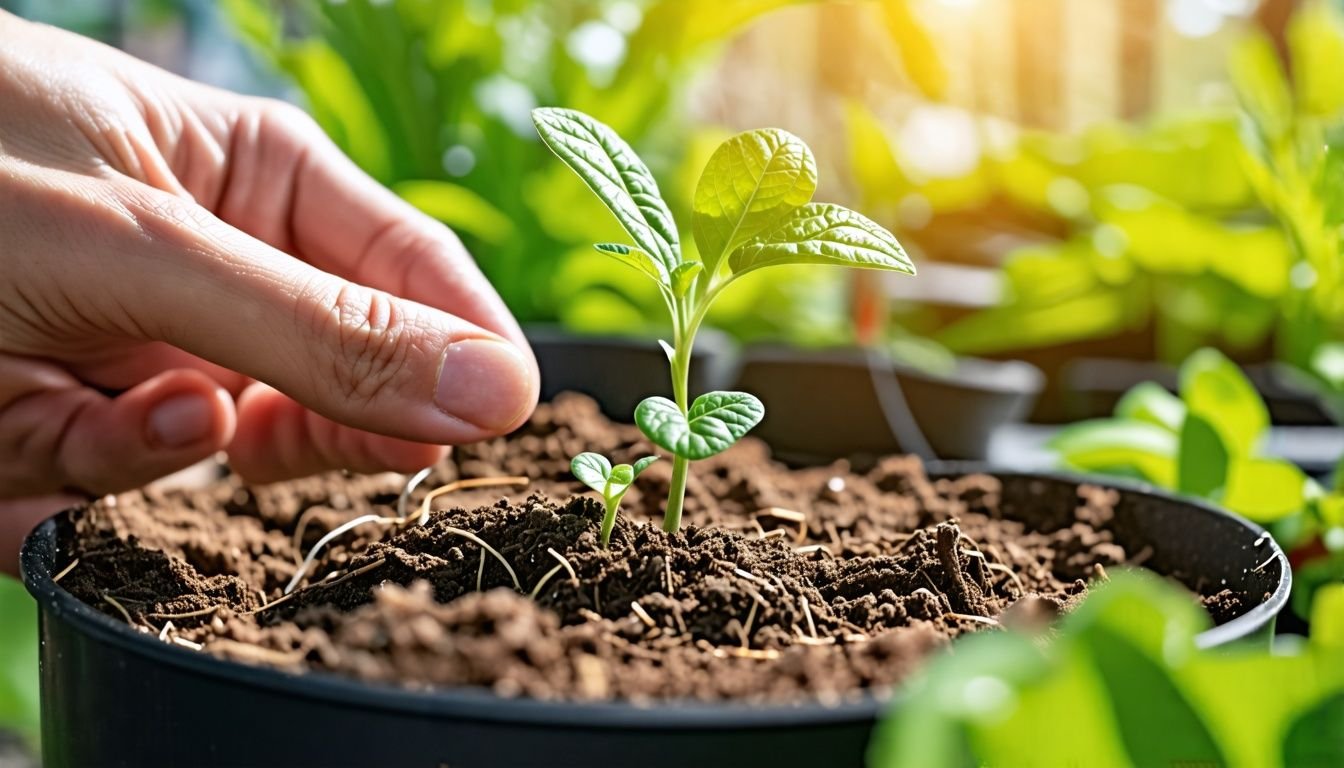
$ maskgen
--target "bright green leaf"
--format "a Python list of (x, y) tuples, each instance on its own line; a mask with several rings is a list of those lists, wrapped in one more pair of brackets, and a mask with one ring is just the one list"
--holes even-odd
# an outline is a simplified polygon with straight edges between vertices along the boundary
[(533, 109), (533, 120), (544, 143), (583, 180), (606, 205), (638, 246), (658, 260), (667, 271), (674, 269), (681, 259), (680, 246), (676, 225), (651, 173), (631, 147), (610, 128), (588, 115), (574, 110), (555, 108)]
[(635, 419), (642, 432), (655, 444), (679, 456), (693, 460), (708, 458), (728, 448), (759, 423), (764, 414), (764, 407), (756, 397), (743, 392), (712, 392), (699, 396), (684, 415), (673, 401), (660, 397), (651, 397), (640, 403), (635, 412)]
[(661, 284), (667, 284), (669, 280), (668, 272), (663, 265), (643, 250), (616, 243), (601, 243), (593, 245), (596, 250), (638, 270)]
[(617, 494), (622, 494), (634, 480), (635, 474), (633, 468), (630, 464), (618, 464), (613, 466), (607, 481), (606, 487), (603, 491), (604, 495), (609, 498)]
[(1147, 422), (1110, 420), (1092, 420), (1077, 423), (1064, 428), (1050, 441), (1049, 447), (1058, 453), (1065, 464), (1079, 470), (1110, 473), (1117, 472), (1135, 474), (1163, 487), (1173, 487), (1176, 480), (1176, 463), (1177, 441), (1176, 435), (1164, 428)]
[(695, 283), (696, 279), (702, 271), (702, 263), (693, 261), (689, 261), (678, 265), (672, 272), (670, 280), (674, 296), (681, 297), (687, 295)]
[(862, 215), (838, 205), (823, 203), (810, 203), (795, 210), (782, 224), (742, 246), (729, 257), (730, 270), (739, 275), (760, 268), (788, 264), (826, 264), (888, 270), (914, 275), (916, 269), (902, 247), (891, 233)]
[(1226, 486), (1221, 500), (1224, 506), (1257, 522), (1267, 523), (1300, 511), (1306, 503), (1306, 490), (1310, 481), (1298, 467), (1286, 461), (1262, 458), (1234, 458), (1229, 465)]
[(639, 459), (634, 463), (633, 468), (634, 476), (637, 477), (647, 468), (658, 460), (658, 456), (650, 456)]
[(1284, 738), (1282, 757), (1284, 766), (1344, 766), (1344, 691), (1333, 695), (1304, 712), (1291, 723)]
[(599, 493), (605, 493), (607, 481), (612, 472), (612, 467), (609, 461), (602, 455), (591, 452), (584, 452), (575, 457), (571, 463), (571, 472), (583, 483)]
[(461, 233), (473, 236), (490, 245), (499, 245), (508, 240), (516, 231), (513, 222), (488, 201), (468, 188), (447, 181), (424, 180), (398, 182), (393, 188), (397, 194), (417, 208)]
[(1344, 650), (1344, 584), (1336, 582), (1322, 586), (1315, 591), (1310, 614), (1312, 631), (1309, 640), (1316, 646), (1338, 650)]
[(1241, 41), (1233, 51), (1230, 62), (1232, 80), (1243, 108), (1250, 119), (1254, 145), (1261, 153), (1274, 146), (1288, 134), (1293, 116), (1292, 94), (1272, 42), (1264, 34), (1258, 34)]
[(1161, 664), (1151, 658), (1122, 635), (1101, 627), (1095, 627), (1088, 632), (1089, 650), (1093, 661), (1110, 694), (1110, 705), (1125, 748), (1135, 766), (1192, 764), (1217, 766), (1227, 764), (1215, 739), (1202, 719)]
[(1216, 430), (1230, 454), (1234, 456), (1252, 455), (1257, 444), (1269, 425), (1268, 410), (1252, 384), (1235, 364), (1219, 352), (1212, 349), (1201, 349), (1187, 358), (1180, 371), (1180, 390), (1182, 399), (1191, 413), (1198, 415)]
[(1166, 428), (1174, 433), (1179, 431), (1187, 410), (1180, 399), (1155, 382), (1143, 382), (1129, 389), (1121, 398), (1115, 408), (1114, 414), (1116, 418), (1145, 422)]
[(794, 210), (810, 201), (817, 185), (817, 169), (812, 153), (805, 143), (790, 133), (777, 129), (759, 129), (739, 134), (720, 145), (711, 157), (700, 178), (694, 196), (692, 225), (694, 237), (708, 274), (714, 275), (722, 258), (753, 238), (775, 228)]
[(1227, 482), (1229, 457), (1227, 448), (1214, 427), (1206, 420), (1194, 413), (1188, 413), (1181, 428), (1179, 446), (1177, 491), (1211, 499)]

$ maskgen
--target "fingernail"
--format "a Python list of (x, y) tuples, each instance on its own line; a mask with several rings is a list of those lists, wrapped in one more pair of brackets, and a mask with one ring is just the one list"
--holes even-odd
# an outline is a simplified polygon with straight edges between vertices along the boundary
[(151, 444), (165, 448), (181, 448), (203, 440), (209, 433), (211, 425), (210, 405), (204, 397), (194, 394), (183, 394), (168, 398), (153, 408), (148, 417), (148, 434)]
[(444, 412), (483, 429), (498, 432), (514, 426), (535, 398), (530, 381), (531, 373), (520, 350), (506, 342), (478, 339), (468, 339), (451, 344), (446, 351), (436, 387), (435, 403)]

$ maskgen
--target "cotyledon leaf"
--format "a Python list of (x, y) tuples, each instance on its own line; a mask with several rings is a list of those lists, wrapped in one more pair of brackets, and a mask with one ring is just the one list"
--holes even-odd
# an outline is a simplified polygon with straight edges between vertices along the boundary
[(756, 397), (744, 392), (711, 392), (700, 396), (693, 403), (687, 413), (683, 414), (674, 402), (662, 397), (650, 397), (641, 402), (635, 413), (635, 419), (642, 432), (655, 444), (681, 457), (693, 460), (700, 460), (717, 454), (728, 448), (759, 423), (764, 414), (764, 407)]
[(759, 129), (738, 134), (719, 146), (709, 160), (698, 182), (693, 201), (692, 233), (708, 273), (714, 275), (721, 258), (758, 235), (772, 229), (794, 210), (810, 201), (817, 187), (817, 167), (811, 151), (798, 137), (780, 129)]
[(773, 230), (747, 243), (732, 253), (729, 259), (730, 270), (736, 275), (765, 267), (792, 264), (827, 264), (895, 271), (913, 275), (916, 271), (904, 249), (890, 232), (858, 213), (838, 205), (823, 203), (810, 203), (799, 208)]
[(603, 494), (612, 471), (612, 467), (609, 461), (602, 455), (591, 452), (584, 452), (574, 457), (571, 463), (571, 473), (587, 486)]
[(606, 205), (638, 246), (654, 258), (669, 272), (681, 261), (680, 246), (676, 225), (650, 171), (630, 146), (609, 127), (588, 115), (574, 110), (555, 108), (539, 108), (532, 111), (533, 121), (544, 143), (583, 180)]

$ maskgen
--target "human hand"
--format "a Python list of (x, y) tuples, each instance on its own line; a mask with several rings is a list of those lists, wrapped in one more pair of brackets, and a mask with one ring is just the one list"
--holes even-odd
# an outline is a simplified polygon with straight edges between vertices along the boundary
[(331, 468), (410, 471), (443, 458), (444, 446), (512, 431), (528, 417), (539, 393), (537, 367), (518, 326), (453, 234), (361, 173), (302, 111), (279, 102), (242, 96), (183, 80), (97, 43), (0, 12), (0, 359), (0, 570), (10, 569), (19, 538), (41, 517), (77, 495), (129, 490), (227, 448), (233, 468), (252, 481), (270, 481)]

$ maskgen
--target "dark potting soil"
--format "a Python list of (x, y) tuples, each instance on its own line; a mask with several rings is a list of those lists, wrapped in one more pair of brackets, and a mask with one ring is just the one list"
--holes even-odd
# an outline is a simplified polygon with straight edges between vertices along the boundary
[[(599, 547), (600, 503), (569, 475), (569, 457), (589, 449), (626, 462), (655, 452), (635, 427), (609, 423), (586, 397), (566, 396), (539, 408), (531, 423), (511, 437), (456, 449), (412, 495), (411, 522), (369, 522), (337, 538), (321, 552), (299, 588), (286, 600), (282, 592), (310, 548), (334, 527), (363, 515), (395, 516), (404, 476), (330, 474), (256, 488), (229, 478), (198, 491), (145, 491), (104, 498), (71, 514), (61, 535), (73, 564), (60, 583), (84, 601), (163, 640), (235, 660), (298, 670), (323, 670), (412, 686), (484, 685), (503, 695), (554, 699), (657, 699), (828, 700), (891, 688), (932, 652), (962, 633), (1015, 624), (1043, 626), (1082, 597), (1089, 581), (1131, 558), (1106, 529), (1118, 497), (1114, 491), (1080, 485), (1075, 509), (1042, 517), (1059, 523), (1042, 530), (999, 516), (999, 482), (983, 474), (931, 482), (917, 459), (893, 456), (860, 473), (843, 464), (793, 471), (771, 462), (763, 445), (750, 439), (692, 468), (682, 531), (668, 536), (659, 526), (671, 461), (655, 463), (628, 493), (608, 551)], [(425, 525), (415, 524), (414, 508), (429, 490), (457, 479), (531, 477), (531, 484), (462, 489), (439, 496)], [(1215, 613), (1236, 610), (1238, 596), (1227, 592), (1209, 600)]]

